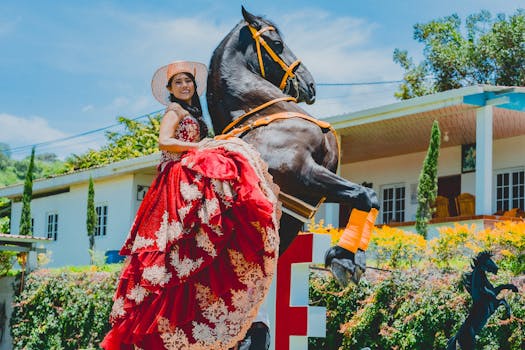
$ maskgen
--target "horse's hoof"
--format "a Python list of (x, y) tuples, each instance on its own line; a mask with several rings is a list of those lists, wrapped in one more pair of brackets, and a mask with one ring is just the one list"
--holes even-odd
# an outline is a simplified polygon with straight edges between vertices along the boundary
[(332, 272), (334, 276), (338, 282), (343, 288), (347, 286), (352, 279), (353, 281), (353, 277), (356, 267), (352, 260), (346, 259), (342, 259), (334, 258), (331, 263), (330, 267)]

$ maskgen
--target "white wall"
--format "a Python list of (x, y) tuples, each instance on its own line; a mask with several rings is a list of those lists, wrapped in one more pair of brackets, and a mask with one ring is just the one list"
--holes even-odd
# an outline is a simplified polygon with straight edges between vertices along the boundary
[[(88, 251), (89, 247), (89, 242), (86, 230), (86, 212), (88, 183), (71, 186), (70, 192), (34, 199), (31, 203), (31, 212), (34, 219), (34, 237), (47, 237), (47, 212), (58, 212), (58, 227), (57, 240), (45, 245), (46, 250), (51, 251), (51, 261), (48, 266), (52, 267), (68, 265), (82, 265), (89, 264), (90, 260)], [(107, 250), (119, 250), (127, 234), (134, 215), (134, 203), (132, 199), (133, 189), (133, 176), (132, 174), (94, 182), (95, 195), (95, 204), (108, 204), (107, 236), (96, 237), (94, 250), (103, 252)], [(16, 235), (19, 231), (19, 224), (21, 209), (21, 202), (13, 203), (12, 210), (11, 232)]]
[[(378, 159), (341, 165), (341, 175), (354, 183), (372, 182), (374, 190), (380, 195), (381, 186), (400, 183), (405, 184), (406, 192), (406, 204), (405, 221), (415, 220), (416, 205), (410, 202), (410, 185), (417, 183), (426, 152), (420, 152), (395, 157)], [(525, 165), (525, 136), (519, 136), (495, 141), (493, 151), (493, 167), (495, 171), (502, 169), (516, 167)], [(438, 177), (461, 174), (461, 191), (464, 192), (475, 193), (475, 172), (463, 174), (461, 172), (461, 146), (447, 147), (442, 145), (439, 158)]]

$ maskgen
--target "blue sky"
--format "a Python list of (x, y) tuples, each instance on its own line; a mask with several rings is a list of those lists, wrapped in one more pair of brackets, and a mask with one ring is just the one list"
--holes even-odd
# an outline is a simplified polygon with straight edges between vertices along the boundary
[[(253, 13), (267, 17), (278, 25), (288, 45), (310, 70), (318, 83), (347, 83), (400, 80), (403, 72), (391, 59), (394, 48), (409, 49), (409, 54), (420, 59), (422, 46), (413, 40), (413, 25), (456, 13), (463, 19), (468, 15), (486, 9), (493, 13), (513, 14), (517, 8), (525, 8), (525, 0), (482, 0), (332, 1), (294, 0), (218, 1), (199, 0), (187, 1), (43, 1), (3, 0), (0, 4), (0, 140), (15, 148), (14, 157), (21, 157), (29, 154), (29, 149), (20, 147), (46, 141), (58, 139), (115, 124), (118, 114), (131, 118), (162, 109), (150, 94), (150, 80), (155, 69), (173, 60), (186, 59), (208, 62), (212, 52), (219, 42), (241, 18), (241, 4)], [(305, 108), (316, 117), (324, 117), (395, 102), (393, 95), (397, 84), (386, 84), (375, 86), (359, 86), (319, 87), (318, 102)], [(54, 152), (62, 156), (100, 145), (105, 138), (101, 132), (71, 141), (46, 145), (36, 150)]]

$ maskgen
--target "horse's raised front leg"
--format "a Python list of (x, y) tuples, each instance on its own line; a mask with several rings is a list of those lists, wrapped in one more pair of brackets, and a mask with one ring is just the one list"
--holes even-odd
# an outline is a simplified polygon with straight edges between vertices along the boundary
[(514, 284), (508, 283), (510, 284), (503, 284), (498, 286), (494, 288), (496, 296), (497, 295), (503, 290), (506, 289), (506, 290), (510, 290), (515, 293), (519, 292), (518, 291), (518, 289)]
[(305, 187), (309, 189), (311, 194), (326, 196), (326, 201), (346, 204), (353, 208), (350, 217), (349, 222), (338, 244), (327, 251), (325, 255), (325, 265), (331, 268), (332, 272), (341, 285), (346, 286), (351, 280), (357, 283), (366, 268), (366, 257), (364, 251), (366, 250), (379, 205), (376, 193), (372, 189), (353, 183), (338, 176), (311, 160), (304, 163), (302, 177), (305, 181)]

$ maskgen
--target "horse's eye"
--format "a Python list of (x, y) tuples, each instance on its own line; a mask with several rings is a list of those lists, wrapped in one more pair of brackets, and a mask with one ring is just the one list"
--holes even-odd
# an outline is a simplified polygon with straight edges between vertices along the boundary
[(273, 43), (273, 45), (276, 51), (281, 52), (282, 52), (283, 48), (283, 46), (282, 42), (278, 40), (274, 40)]

